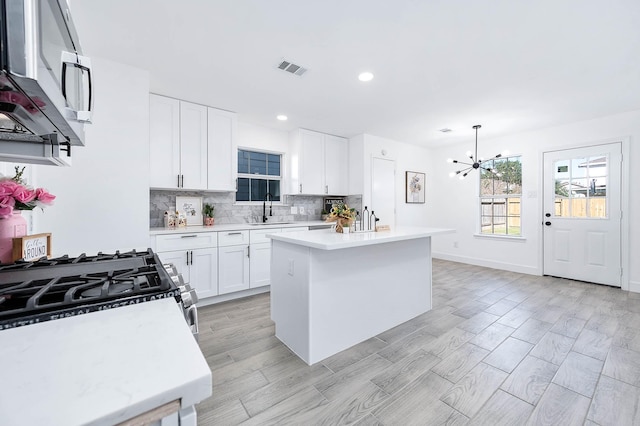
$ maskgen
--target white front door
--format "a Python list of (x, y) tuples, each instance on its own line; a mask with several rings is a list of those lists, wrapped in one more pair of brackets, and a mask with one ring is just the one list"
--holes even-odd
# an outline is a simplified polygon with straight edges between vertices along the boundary
[(612, 143), (603, 145), (549, 152), (544, 152), (544, 209), (543, 213), (544, 243), (544, 274), (621, 287), (621, 179), (622, 143)]

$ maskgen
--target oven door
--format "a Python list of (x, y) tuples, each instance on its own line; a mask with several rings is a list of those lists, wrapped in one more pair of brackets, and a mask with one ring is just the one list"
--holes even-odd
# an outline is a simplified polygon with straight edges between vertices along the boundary
[(16, 111), (11, 113), (18, 122), (34, 134), (41, 135), (56, 132), (63, 135), (72, 145), (84, 145), (84, 123), (90, 122), (92, 102), (91, 65), (89, 59), (82, 56), (76, 32), (65, 0), (4, 0), (6, 17), (4, 32), (6, 39), (5, 63), (3, 67), (15, 91), (24, 95), (31, 101), (30, 108), (37, 107), (41, 114), (30, 111), (28, 115), (19, 109), (24, 109), (24, 101), (15, 105)]

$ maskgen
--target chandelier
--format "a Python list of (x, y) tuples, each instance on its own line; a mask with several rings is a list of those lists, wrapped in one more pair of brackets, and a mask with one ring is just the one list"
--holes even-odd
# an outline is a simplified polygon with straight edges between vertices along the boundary
[(491, 162), (496, 159), (501, 158), (503, 154), (499, 154), (487, 160), (478, 157), (478, 130), (482, 125), (474, 125), (473, 128), (476, 132), (475, 139), (475, 154), (468, 150), (465, 156), (468, 156), (471, 162), (460, 161), (451, 159), (446, 160), (448, 163), (461, 164), (468, 167), (463, 167), (462, 169), (449, 174), (450, 177), (459, 176), (459, 179), (463, 179), (474, 169), (481, 169), (490, 172), (499, 177), (502, 175), (494, 168), (486, 166), (483, 164)]

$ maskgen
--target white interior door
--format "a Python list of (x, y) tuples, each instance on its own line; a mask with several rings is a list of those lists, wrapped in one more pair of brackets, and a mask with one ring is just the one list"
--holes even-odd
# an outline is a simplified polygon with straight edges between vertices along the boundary
[(615, 286), (621, 286), (621, 143), (610, 144), (544, 153), (544, 266), (544, 274)]
[(381, 220), (377, 224), (384, 225), (390, 225), (393, 229), (395, 226), (395, 161), (379, 158), (372, 158), (372, 187), (371, 206), (369, 206), (369, 211), (375, 211), (375, 216)]

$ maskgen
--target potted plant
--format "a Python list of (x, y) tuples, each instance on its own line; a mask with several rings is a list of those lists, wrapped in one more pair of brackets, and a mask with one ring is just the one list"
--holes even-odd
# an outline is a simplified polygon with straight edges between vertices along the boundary
[(329, 213), (324, 209), (322, 209), (321, 214), (321, 220), (325, 221)]
[(213, 226), (214, 224), (214, 206), (211, 204), (205, 203), (203, 206), (203, 210), (204, 222), (205, 226)]

